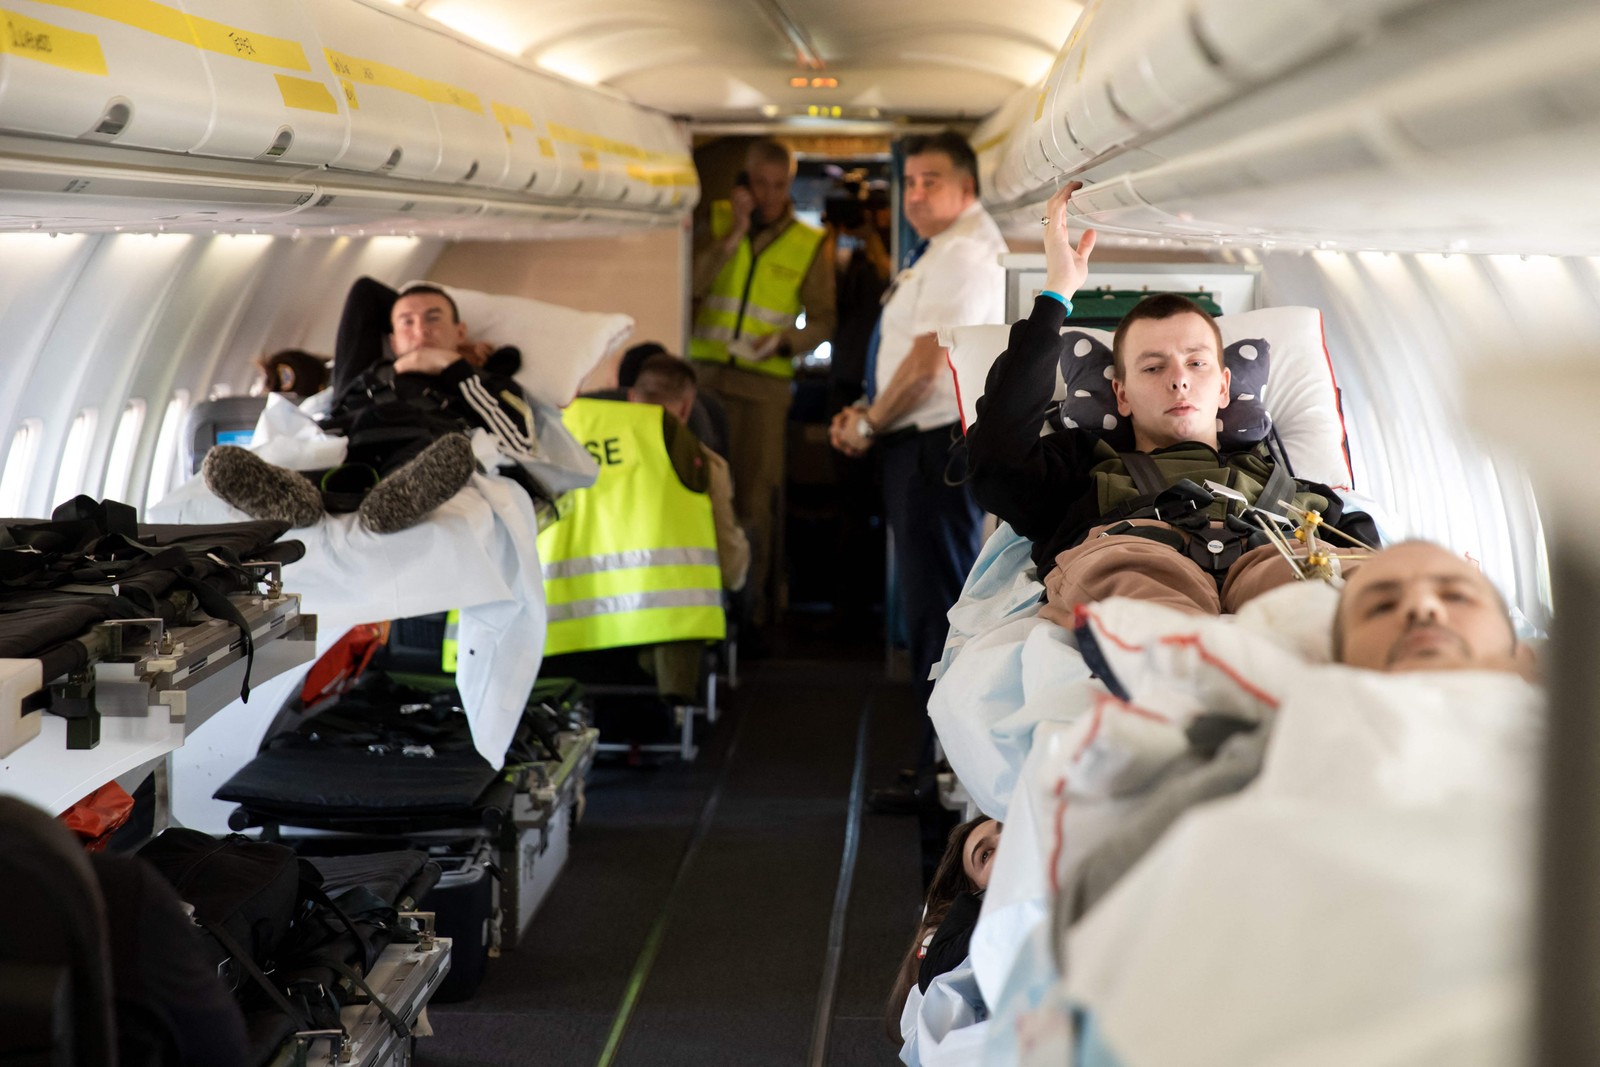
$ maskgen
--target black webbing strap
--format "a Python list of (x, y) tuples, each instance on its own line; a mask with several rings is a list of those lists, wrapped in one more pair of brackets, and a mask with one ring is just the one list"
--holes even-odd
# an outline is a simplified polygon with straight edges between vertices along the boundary
[(336, 973), (348, 980), (366, 996), (370, 1002), (401, 1039), (409, 1039), (411, 1035), (410, 1027), (373, 991), (364, 978), (351, 968), (341, 962), (329, 960), (321, 962)]
[(1143, 452), (1134, 451), (1119, 453), (1136, 488), (1141, 495), (1155, 497), (1169, 488), (1158, 466), (1151, 456)]
[(233, 624), (239, 631), (246, 662), (244, 677), (241, 683), (240, 699), (247, 702), (250, 689), (250, 678), (253, 667), (254, 643), (250, 625), (243, 615), (227, 596), (201, 580), (190, 576), (180, 576), (174, 585), (193, 594), (200, 606), (207, 614)]
[(193, 920), (213, 936), (285, 1016), (300, 1030), (312, 1029), (309, 1021), (272, 982), (248, 954), (219, 924), (214, 924), (195, 913)]
[(1282, 515), (1285, 505), (1294, 497), (1295, 481), (1285, 464), (1275, 461), (1266, 484), (1256, 502), (1258, 508)]

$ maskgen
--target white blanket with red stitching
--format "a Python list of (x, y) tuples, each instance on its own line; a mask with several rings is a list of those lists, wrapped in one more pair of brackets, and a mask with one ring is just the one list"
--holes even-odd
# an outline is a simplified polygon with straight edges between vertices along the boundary
[[(1185, 618), (1147, 604), (1113, 600), (1091, 609), (1086, 618), (1108, 667), (1133, 704), (1084, 690), (1091, 713), (1070, 724), (1041, 723), (1016, 791), (971, 954), (992, 1017), (986, 1063), (1031, 1062), (1028, 1048), (1059, 1050), (1079, 1023), (1089, 1023), (1090, 1062), (1136, 1067), (1272, 1064), (1498, 1064), (1517, 1061), (1528, 1006), (1524, 943), (1531, 876), (1534, 772), (1542, 727), (1542, 693), (1515, 676), (1477, 672), (1381, 674), (1310, 662), (1236, 621)], [(1064, 945), (1053, 945), (1048, 914), (1054, 885), (1066, 884), (1073, 863), (1116, 826), (1120, 799), (1142, 788), (1183, 749), (1181, 725), (1199, 709), (1256, 717), (1277, 711), (1263, 773), (1244, 793), (1192, 809), (1074, 929)]]

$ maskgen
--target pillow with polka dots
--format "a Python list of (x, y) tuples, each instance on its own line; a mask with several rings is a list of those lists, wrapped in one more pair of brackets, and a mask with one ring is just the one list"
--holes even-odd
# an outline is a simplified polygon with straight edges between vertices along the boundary
[[(1100, 434), (1117, 447), (1132, 447), (1127, 420), (1119, 415), (1112, 387), (1113, 365), (1110, 334), (1102, 330), (1068, 329), (1063, 331), (1060, 370), (1065, 392), (1056, 417), (1063, 427), (1080, 427)], [(1265, 439), (1273, 424), (1263, 402), (1271, 359), (1271, 343), (1265, 338), (1244, 338), (1226, 345), (1223, 362), (1230, 372), (1230, 404), (1218, 412), (1219, 445), (1225, 450), (1243, 448)]]
[[(1297, 477), (1344, 489), (1352, 485), (1338, 388), (1323, 336), (1321, 311), (1304, 307), (1276, 307), (1222, 316), (1216, 320), (1223, 339), (1226, 364), (1232, 373), (1230, 405), (1221, 411), (1223, 447), (1239, 447), (1262, 438), (1274, 426)], [(1071, 326), (1063, 327), (1063, 345), (1054, 399), (1059, 403), (1053, 420), (1108, 435), (1114, 446), (1132, 447), (1125, 419), (1117, 415), (1109, 383), (1111, 333)], [(947, 327), (939, 332), (954, 377), (963, 428), (975, 420), (977, 400), (985, 388), (989, 368), (1008, 343), (1009, 325)]]

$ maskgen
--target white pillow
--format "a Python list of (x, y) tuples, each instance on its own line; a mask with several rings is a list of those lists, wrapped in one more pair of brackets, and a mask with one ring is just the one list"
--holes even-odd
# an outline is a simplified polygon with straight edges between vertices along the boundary
[(455, 301), (472, 338), (519, 348), (522, 354), (522, 366), (513, 377), (531, 397), (555, 407), (564, 407), (573, 399), (583, 378), (609, 353), (627, 341), (636, 326), (633, 317), (618, 313), (586, 312), (525, 297), (478, 292), (427, 281), (415, 281), (401, 287), (401, 292), (413, 285), (430, 285), (445, 290)]
[[(1323, 336), (1321, 312), (1308, 307), (1276, 307), (1217, 317), (1225, 348), (1238, 341), (1261, 337), (1271, 345), (1271, 361), (1264, 400), (1297, 477), (1339, 488), (1350, 488), (1352, 478), (1345, 451), (1345, 431), (1336, 382)], [(940, 341), (948, 350), (964, 427), (976, 420), (976, 401), (983, 394), (990, 366), (1007, 345), (1010, 327), (1005, 325), (976, 325), (941, 329)], [(1063, 330), (1078, 330), (1111, 345), (1112, 333), (1075, 326), (1069, 318)], [(1065, 399), (1066, 387), (1058, 371), (1055, 400)]]

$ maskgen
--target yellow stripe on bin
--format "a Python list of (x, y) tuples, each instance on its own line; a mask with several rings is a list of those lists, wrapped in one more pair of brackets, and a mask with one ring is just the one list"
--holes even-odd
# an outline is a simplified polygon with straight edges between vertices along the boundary
[(492, 102), (492, 110), (495, 117), (503, 126), (520, 126), (531, 130), (536, 128), (530, 115), (525, 111), (516, 107), (498, 102)]
[(513, 139), (512, 127), (522, 127), (532, 130), (536, 129), (532, 120), (526, 112), (513, 106), (496, 102), (491, 105), (494, 116), (501, 125), (507, 144), (512, 143)]
[(4, 34), (0, 38), (0, 53), (17, 55), (76, 72), (104, 76), (109, 72), (98, 38), (93, 35), (67, 29), (7, 11), (0, 11), (5, 23)]
[(188, 14), (177, 8), (150, 0), (35, 0), (40, 2), (102, 18), (204, 50), (266, 65), (310, 72), (310, 64), (299, 42), (260, 33)]
[(425, 78), (389, 65), (331, 50), (325, 49), (325, 56), (336, 75), (351, 82), (381, 87), (409, 94), (434, 103), (456, 106), (476, 114), (484, 114), (484, 108), (478, 97), (469, 91), (444, 82)]
[(335, 114), (339, 111), (336, 99), (326, 85), (320, 82), (279, 73), (274, 75), (284, 103), (287, 107), (304, 110)]
[(546, 158), (555, 158), (557, 154), (553, 143), (549, 138), (541, 137), (538, 141), (541, 154)]
[(352, 110), (359, 110), (360, 106), (355, 91), (353, 83), (347, 79), (340, 79), (340, 84), (348, 106)]

